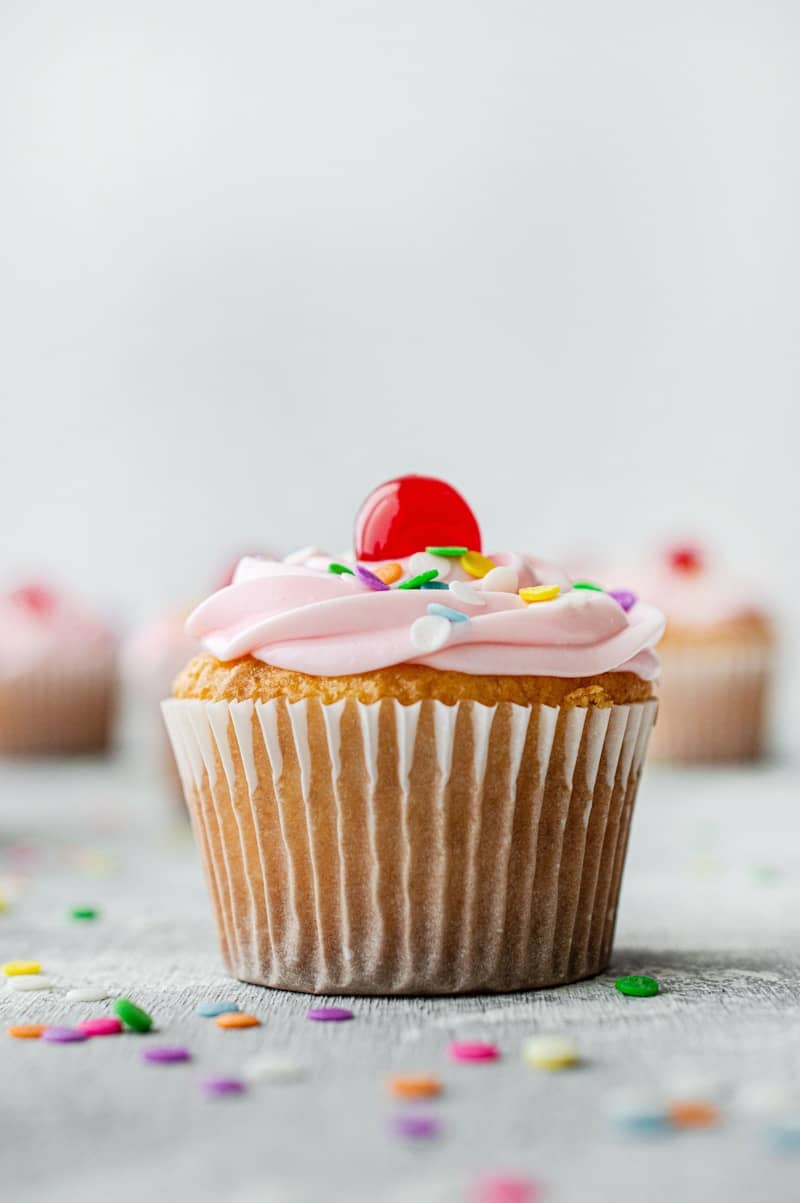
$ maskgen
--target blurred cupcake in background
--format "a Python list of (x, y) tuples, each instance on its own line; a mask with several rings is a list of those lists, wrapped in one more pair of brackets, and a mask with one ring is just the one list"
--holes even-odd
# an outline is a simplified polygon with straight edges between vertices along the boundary
[(659, 560), (639, 573), (625, 573), (642, 597), (659, 607), (667, 617), (666, 631), (659, 648), (662, 665), (659, 714), (651, 742), (651, 754), (659, 759), (688, 762), (743, 761), (756, 759), (764, 753), (767, 739), (767, 712), (775, 645), (773, 621), (763, 605), (757, 591), (718, 568), (701, 548), (690, 543), (671, 547)]
[(98, 752), (108, 747), (114, 714), (117, 691), (117, 640), (109, 625), (63, 593), (39, 583), (29, 583), (0, 596), (0, 753), (29, 755)]

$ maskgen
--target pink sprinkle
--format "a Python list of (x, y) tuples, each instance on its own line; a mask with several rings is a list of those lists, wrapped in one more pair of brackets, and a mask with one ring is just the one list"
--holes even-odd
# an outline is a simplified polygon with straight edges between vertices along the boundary
[(490, 1043), (475, 1041), (456, 1041), (449, 1046), (449, 1054), (452, 1060), (467, 1062), (478, 1061), (493, 1061), (498, 1059), (500, 1055), (498, 1047)]
[(309, 1020), (324, 1022), (340, 1022), (353, 1019), (354, 1016), (352, 1011), (347, 1009), (335, 1007), (319, 1007), (311, 1009), (307, 1012), (306, 1017)]
[(122, 1023), (116, 1017), (106, 1016), (101, 1016), (82, 1021), (76, 1025), (79, 1031), (83, 1032), (87, 1037), (108, 1036), (108, 1035), (119, 1034), (122, 1030)]
[(358, 563), (355, 569), (356, 576), (365, 584), (375, 590), (387, 591), (390, 587), (386, 583), (370, 571)]
[(58, 1043), (68, 1043), (85, 1041), (87, 1037), (85, 1033), (75, 1028), (56, 1026), (46, 1028), (42, 1036), (43, 1041)]
[(184, 1062), (190, 1060), (190, 1055), (189, 1050), (184, 1047), (173, 1047), (159, 1046), (146, 1049), (143, 1054), (143, 1059), (151, 1063), (158, 1063), (163, 1064)]
[(539, 1188), (537, 1183), (529, 1179), (514, 1176), (500, 1175), (491, 1175), (481, 1179), (474, 1184), (471, 1193), (473, 1203), (534, 1203), (539, 1195)]

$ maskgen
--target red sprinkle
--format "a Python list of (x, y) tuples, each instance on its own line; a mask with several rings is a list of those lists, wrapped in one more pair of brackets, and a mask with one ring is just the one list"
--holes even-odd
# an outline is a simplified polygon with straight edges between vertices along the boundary
[(699, 548), (687, 545), (671, 548), (667, 554), (667, 561), (672, 569), (681, 573), (694, 573), (700, 571), (703, 566), (703, 555)]
[(498, 1059), (500, 1055), (498, 1047), (491, 1043), (476, 1041), (457, 1041), (450, 1044), (448, 1052), (451, 1059), (462, 1062), (485, 1061), (493, 1061)]
[(88, 1037), (107, 1036), (121, 1033), (124, 1027), (118, 1018), (110, 1016), (100, 1016), (76, 1023), (76, 1027)]

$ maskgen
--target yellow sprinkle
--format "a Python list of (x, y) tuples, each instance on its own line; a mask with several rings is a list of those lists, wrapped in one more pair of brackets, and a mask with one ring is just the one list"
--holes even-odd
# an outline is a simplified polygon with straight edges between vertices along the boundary
[(496, 566), (493, 561), (479, 552), (475, 551), (468, 551), (460, 557), (460, 563), (463, 569), (470, 575), (476, 578), (482, 578)]
[(541, 1036), (529, 1039), (525, 1044), (523, 1051), (523, 1059), (531, 1067), (552, 1071), (568, 1068), (577, 1064), (579, 1060), (579, 1054), (577, 1046), (570, 1039), (553, 1036)]
[(11, 961), (0, 966), (1, 972), (7, 976), (38, 975), (41, 971), (41, 963), (32, 961)]
[(528, 604), (551, 600), (555, 598), (559, 595), (560, 589), (558, 585), (540, 585), (532, 587), (526, 587), (519, 590), (519, 597)]
[(7, 905), (5, 899), (0, 894), (0, 913), (6, 910)]

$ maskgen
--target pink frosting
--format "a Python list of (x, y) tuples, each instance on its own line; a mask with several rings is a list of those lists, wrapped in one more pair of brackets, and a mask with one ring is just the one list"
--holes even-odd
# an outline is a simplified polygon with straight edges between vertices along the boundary
[(62, 663), (79, 662), (100, 652), (111, 654), (117, 641), (107, 626), (67, 597), (38, 585), (28, 585), (0, 597), (0, 675), (8, 678), (50, 661)]
[[(514, 569), (519, 587), (558, 584), (562, 593), (552, 601), (527, 604), (515, 593), (490, 590), (464, 572), (457, 560), (439, 561), (449, 581), (464, 580), (475, 586), (485, 606), (468, 605), (448, 590), (374, 590), (351, 575), (335, 575), (327, 570), (330, 558), (312, 549), (286, 561), (243, 559), (231, 585), (211, 596), (188, 617), (186, 632), (219, 660), (229, 661), (250, 655), (269, 664), (314, 675), (349, 675), (408, 662), (474, 674), (582, 677), (609, 671), (629, 671), (648, 681), (657, 678), (660, 664), (653, 649), (664, 629), (663, 615), (640, 601), (627, 613), (606, 593), (571, 589), (571, 580), (561, 569), (532, 557), (510, 553), (490, 554), (495, 564)], [(412, 639), (411, 626), (427, 614), (430, 603), (440, 603), (467, 616), (469, 621), (452, 623), (444, 646), (422, 654)], [(413, 557), (401, 562), (405, 578), (418, 570)]]

